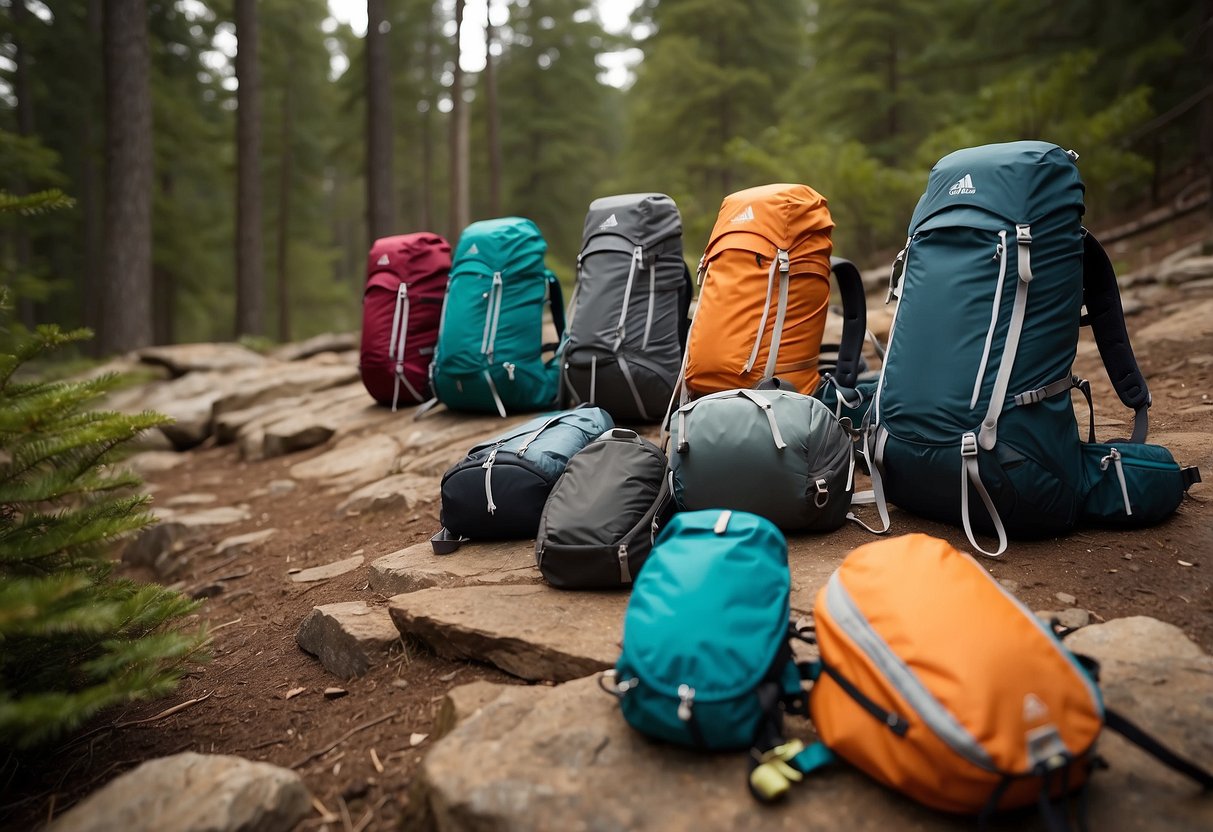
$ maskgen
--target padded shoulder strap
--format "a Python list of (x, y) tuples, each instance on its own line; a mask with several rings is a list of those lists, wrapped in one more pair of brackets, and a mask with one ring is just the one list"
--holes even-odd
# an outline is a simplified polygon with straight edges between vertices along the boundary
[(552, 317), (556, 330), (558, 342), (563, 338), (566, 326), (564, 303), (562, 289), (559, 280), (550, 269), (545, 271), (549, 289), (549, 297)]
[(1093, 234), (1088, 232), (1084, 235), (1083, 294), (1089, 322), (1107, 373), (1122, 403), (1135, 411), (1131, 442), (1144, 443), (1148, 433), (1148, 409), (1152, 401), (1147, 385), (1135, 358), (1128, 335), (1115, 272), (1108, 256)]
[(866, 334), (866, 300), (860, 272), (851, 261), (831, 256), (831, 265), (842, 299), (844, 322), (835, 375), (838, 385), (850, 389), (856, 387), (861, 367), (862, 349)]

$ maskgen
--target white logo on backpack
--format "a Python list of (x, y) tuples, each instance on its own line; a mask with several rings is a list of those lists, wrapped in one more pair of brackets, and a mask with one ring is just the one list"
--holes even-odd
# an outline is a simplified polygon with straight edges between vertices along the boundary
[(966, 174), (949, 189), (949, 195), (954, 196), (975, 194), (976, 192), (971, 175)]
[(473, 243), (470, 247), (466, 252), (467, 255), (475, 255), (479, 253), (479, 250), (476, 244)]
[(390, 264), (390, 259), (387, 254), (383, 254), (377, 261), (376, 265), (382, 266)]
[(1023, 708), (1023, 718), (1025, 723), (1034, 723), (1044, 720), (1049, 715), (1049, 709), (1042, 700), (1033, 693), (1029, 693), (1024, 697)]
[(734, 217), (730, 222), (737, 223), (752, 221), (756, 218), (755, 217), (752, 205), (747, 205), (745, 209)]
[(618, 226), (618, 222), (615, 215), (611, 214), (605, 221), (600, 224), (599, 231)]

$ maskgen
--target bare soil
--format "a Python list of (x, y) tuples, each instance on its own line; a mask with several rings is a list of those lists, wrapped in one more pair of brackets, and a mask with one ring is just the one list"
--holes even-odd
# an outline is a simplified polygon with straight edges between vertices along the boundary
[[(399, 654), (358, 680), (338, 681), (295, 645), (295, 630), (314, 605), (362, 598), (373, 605), (387, 602), (368, 591), (366, 567), (318, 584), (296, 585), (283, 580), (289, 568), (319, 565), (361, 552), (367, 561), (426, 539), (437, 527), (436, 506), (402, 513), (382, 512), (341, 519), (333, 512), (339, 498), (305, 482), (287, 494), (253, 496), (309, 453), (251, 464), (240, 461), (234, 447), (195, 451), (186, 466), (150, 478), (158, 504), (186, 493), (216, 493), (221, 504), (248, 503), (253, 519), (224, 529), (223, 536), (274, 526), (279, 532), (258, 550), (228, 560), (200, 552), (184, 581), (187, 588), (251, 568), (248, 575), (228, 579), (226, 592), (204, 602), (197, 617), (212, 630), (211, 662), (192, 671), (172, 697), (111, 712), (75, 738), (0, 769), (0, 828), (35, 829), (110, 779), (148, 759), (187, 750), (233, 754), (297, 769), (316, 798), (318, 811), (300, 825), (305, 829), (386, 830), (400, 826), (417, 766), (430, 743), (434, 719), (444, 694), (452, 687), (479, 679), (519, 683), (488, 666), (442, 660), (414, 644), (402, 644)], [(1056, 540), (1015, 544), (1001, 562), (987, 562), (996, 577), (1017, 582), (1017, 593), (1034, 609), (1062, 609), (1055, 592), (1070, 593), (1098, 619), (1147, 614), (1178, 625), (1205, 649), (1213, 648), (1213, 492), (1208, 484), (1195, 487), (1176, 517), (1159, 527), (1140, 531), (1083, 530)], [(1213, 432), (1213, 338), (1139, 346), (1139, 357), (1153, 393), (1151, 432)], [(1087, 355), (1077, 368), (1094, 381), (1098, 415), (1123, 420), (1123, 427), (1103, 427), (1100, 437), (1128, 433), (1131, 417), (1117, 401), (1095, 357)], [(964, 533), (900, 514), (896, 531), (923, 530), (962, 543)], [(1159, 318), (1163, 313), (1156, 307), (1130, 319), (1131, 332)], [(838, 543), (863, 543), (870, 539), (857, 529), (846, 529)], [(349, 694), (330, 700), (322, 692), (335, 684)], [(157, 715), (180, 703), (190, 703), (168, 716)], [(286, 694), (297, 687), (305, 691), (287, 700)]]

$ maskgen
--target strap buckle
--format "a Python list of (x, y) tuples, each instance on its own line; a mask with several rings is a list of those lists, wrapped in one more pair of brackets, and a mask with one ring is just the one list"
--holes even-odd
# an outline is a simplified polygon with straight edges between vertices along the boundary
[(975, 434), (971, 433), (965, 433), (961, 439), (961, 454), (963, 458), (969, 458), (976, 457), (978, 453), (978, 442)]
[(1016, 225), (1016, 240), (1019, 245), (1031, 245), (1032, 239), (1030, 225)]
[(790, 261), (789, 252), (778, 248), (777, 253), (777, 257), (779, 264), (779, 270), (786, 275), (790, 270)]

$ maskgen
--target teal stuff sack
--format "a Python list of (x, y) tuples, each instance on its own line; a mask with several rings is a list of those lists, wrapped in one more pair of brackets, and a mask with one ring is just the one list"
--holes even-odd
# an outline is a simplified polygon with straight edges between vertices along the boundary
[(789, 645), (790, 585), (786, 542), (778, 527), (756, 515), (726, 509), (678, 513), (658, 538), (643, 571), (637, 577), (625, 617), (622, 653), (615, 669), (604, 675), (604, 685), (619, 697), (623, 717), (634, 729), (650, 737), (693, 748), (720, 750), (778, 745), (781, 707), (803, 711), (804, 691)]
[(1087, 444), (1083, 446), (1084, 470), (1087, 480), (1086, 496), (1083, 505), (1083, 519), (1091, 524), (1130, 527), (1134, 528), (1157, 524), (1171, 515), (1179, 506), (1188, 487), (1201, 479), (1195, 467), (1181, 468), (1168, 449), (1163, 446), (1125, 442)]
[[(456, 247), (430, 376), (436, 399), (452, 410), (501, 414), (545, 410), (556, 405), (559, 382), (559, 354), (564, 328), (564, 312), (559, 282), (543, 261), (548, 247), (537, 226), (528, 219), (513, 217), (476, 222), (465, 229)], [(543, 344), (543, 310), (550, 303), (558, 343)], [(557, 355), (545, 361), (542, 354), (549, 349)]]

